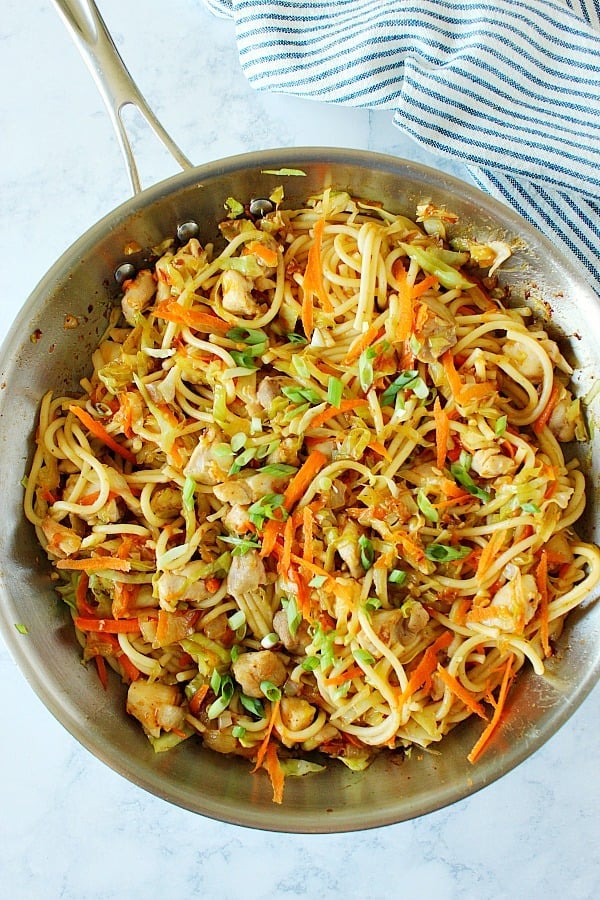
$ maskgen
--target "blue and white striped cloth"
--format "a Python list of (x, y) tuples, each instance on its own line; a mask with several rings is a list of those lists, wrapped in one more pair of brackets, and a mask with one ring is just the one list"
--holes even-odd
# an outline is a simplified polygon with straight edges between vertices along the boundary
[(394, 124), (435, 153), (453, 156), (467, 165), (478, 186), (507, 202), (581, 262), (593, 287), (600, 295), (600, 0), (331, 0), (203, 0), (211, 12), (234, 19), (240, 60), (247, 79), (256, 89), (287, 93), (332, 103), (393, 110)]

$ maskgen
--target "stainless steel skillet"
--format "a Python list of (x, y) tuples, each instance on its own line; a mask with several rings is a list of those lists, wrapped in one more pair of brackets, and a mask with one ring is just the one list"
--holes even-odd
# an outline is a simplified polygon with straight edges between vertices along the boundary
[[(428, 197), (460, 214), (459, 228), (480, 235), (522, 241), (505, 277), (516, 286), (514, 293), (542, 313), (551, 308), (553, 327), (564, 336), (572, 360), (579, 366), (578, 393), (590, 393), (600, 372), (599, 308), (580, 273), (546, 241), (507, 209), (475, 189), (448, 176), (402, 160), (354, 151), (307, 148), (250, 154), (192, 168), (181, 153), (183, 173), (133, 197), (91, 229), (56, 263), (23, 307), (0, 353), (0, 476), (4, 491), (4, 526), (0, 535), (1, 628), (7, 644), (40, 698), (73, 735), (102, 760), (129, 779), (165, 799), (214, 818), (272, 830), (320, 832), (354, 830), (412, 818), (455, 801), (501, 776), (537, 749), (568, 718), (597, 680), (600, 663), (600, 611), (592, 605), (572, 617), (546, 680), (525, 673), (517, 680), (505, 724), (476, 768), (465, 760), (479, 730), (476, 723), (457, 730), (442, 746), (442, 753), (397, 763), (384, 758), (358, 776), (333, 763), (322, 776), (288, 781), (283, 808), (273, 806), (267, 778), (249, 775), (249, 765), (186, 744), (169, 754), (156, 756), (134, 722), (126, 718), (116, 682), (106, 695), (99, 687), (95, 673), (82, 667), (67, 613), (57, 601), (35, 537), (21, 514), (22, 478), (30, 451), (39, 399), (48, 387), (76, 391), (79, 378), (89, 370), (89, 357), (103, 329), (108, 309), (118, 291), (113, 272), (124, 262), (138, 264), (143, 254), (128, 253), (136, 243), (145, 249), (174, 234), (179, 224), (194, 219), (205, 237), (213, 237), (227, 196), (246, 198), (266, 196), (283, 178), (264, 174), (265, 170), (287, 167), (305, 170), (306, 177), (284, 179), (289, 205), (328, 184), (380, 200), (400, 212), (413, 216), (416, 203)], [(94, 41), (96, 78), (100, 79), (98, 55), (109, 49), (90, 3), (57, 3), (65, 15), (71, 15), (80, 39)], [(589, 508), (584, 536), (599, 540), (598, 507), (599, 448), (596, 438), (584, 452), (589, 481)], [(131, 85), (123, 85), (119, 103), (132, 102)], [(27, 625), (27, 638), (15, 631), (15, 622)], [(597, 401), (591, 402), (590, 416), (597, 417)]]

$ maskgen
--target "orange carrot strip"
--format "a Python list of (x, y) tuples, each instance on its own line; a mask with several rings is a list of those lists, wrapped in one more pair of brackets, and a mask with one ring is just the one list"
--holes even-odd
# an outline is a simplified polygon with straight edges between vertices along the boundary
[(301, 557), (293, 553), (291, 555), (291, 561), (297, 565), (306, 568), (315, 575), (324, 577), (329, 581), (335, 582), (335, 577), (320, 566)]
[(123, 672), (125, 680), (131, 683), (139, 678), (141, 673), (138, 669), (125, 653), (121, 653), (117, 658)]
[(542, 412), (533, 424), (533, 429), (536, 434), (539, 434), (547, 424), (558, 401), (559, 393), (558, 383), (554, 382), (547, 404)]
[(259, 747), (256, 759), (255, 767), (252, 771), (253, 774), (260, 769), (264, 760), (270, 740), (272, 731), (276, 720), (279, 714), (280, 700), (272, 701), (269, 721), (267, 727), (266, 733)]
[(248, 255), (252, 254), (262, 261), (267, 267), (276, 267), (278, 263), (278, 255), (276, 250), (268, 246), (263, 241), (254, 241), (247, 243), (241, 255)]
[(447, 648), (452, 641), (454, 636), (451, 631), (445, 631), (438, 637), (434, 643), (427, 647), (420, 661), (411, 674), (406, 687), (399, 697), (399, 705), (401, 706), (414, 693), (427, 683), (437, 666), (437, 653), (442, 649)]
[(360, 677), (364, 674), (363, 670), (357, 665), (354, 665), (338, 675), (323, 679), (325, 684), (331, 686), (337, 686), (356, 677)]
[(113, 570), (127, 572), (131, 570), (131, 564), (129, 560), (122, 559), (108, 556), (99, 556), (82, 559), (72, 559), (68, 558), (57, 560), (56, 565), (57, 569), (74, 570), (80, 570), (90, 572), (109, 570)]
[(373, 323), (351, 346), (348, 352), (342, 362), (343, 365), (349, 364), (359, 357), (362, 352), (379, 338), (384, 332), (384, 328), (379, 324)]
[(325, 465), (328, 461), (327, 456), (317, 449), (311, 451), (306, 460), (289, 483), (284, 493), (284, 499), (283, 506), (289, 512), (294, 505), (303, 497), (314, 478)]
[(540, 556), (540, 560), (536, 569), (536, 581), (538, 590), (540, 594), (539, 614), (540, 616), (540, 635), (545, 657), (549, 657), (552, 653), (549, 641), (549, 619), (548, 614), (549, 610), (548, 595), (548, 556), (546, 551), (542, 550)]
[(116, 620), (104, 618), (94, 618), (77, 616), (74, 620), (76, 627), (80, 630), (86, 632), (104, 632), (110, 634), (129, 633), (140, 632), (139, 619), (128, 619)]
[(506, 534), (506, 529), (500, 529), (492, 534), (486, 545), (483, 549), (480, 556), (477, 568), (477, 577), (482, 577), (496, 556), (502, 545)]
[(481, 399), (488, 396), (496, 390), (495, 385), (490, 382), (482, 382), (480, 383), (469, 384), (462, 387), (457, 398), (463, 404), (476, 399)]
[(412, 331), (413, 321), (413, 311), (412, 292), (411, 287), (408, 283), (406, 271), (403, 266), (394, 266), (394, 275), (399, 283), (400, 287), (397, 293), (399, 304), (399, 323), (396, 335), (396, 340), (400, 341), (404, 341), (408, 340)]
[(390, 454), (383, 444), (373, 441), (368, 444), (368, 448), (378, 455), (383, 457), (386, 461), (391, 462), (392, 458)]
[(198, 717), (202, 703), (208, 692), (209, 686), (208, 684), (202, 684), (195, 692), (189, 702), (189, 709), (191, 714)]
[(208, 591), (212, 593), (216, 593), (219, 589), (221, 585), (221, 580), (213, 576), (211, 576), (205, 580), (205, 586)]
[(438, 396), (436, 396), (433, 409), (436, 432), (436, 464), (439, 469), (443, 469), (445, 464), (449, 434), (449, 421), (448, 416), (442, 407)]
[(313, 228), (313, 242), (309, 250), (307, 264), (303, 280), (303, 290), (304, 294), (316, 294), (324, 310), (330, 312), (334, 309), (323, 285), (323, 279), (321, 255), (323, 234), (325, 223), (325, 219), (320, 219), (315, 224)]
[(452, 693), (468, 707), (475, 714), (486, 720), (488, 717), (483, 707), (473, 696), (470, 691), (463, 686), (460, 681), (438, 663), (437, 672), (439, 676)]
[(292, 552), (292, 544), (294, 536), (294, 523), (292, 517), (289, 517), (286, 521), (283, 534), (283, 549), (279, 565), (279, 571), (285, 576), (290, 567)]
[(349, 412), (357, 408), (368, 405), (368, 401), (363, 398), (350, 398), (342, 400), (339, 407), (329, 406), (313, 417), (309, 424), (310, 429), (319, 427), (329, 420), (343, 413)]
[(472, 501), (474, 498), (472, 494), (465, 492), (446, 500), (437, 502), (432, 504), (435, 509), (444, 509), (453, 505), (459, 505), (463, 503)]
[(266, 522), (263, 530), (262, 547), (259, 555), (263, 558), (270, 556), (273, 552), (277, 543), (278, 538), (283, 533), (284, 523), (278, 520), (271, 519)]
[(224, 334), (231, 329), (231, 325), (219, 317), (210, 313), (206, 313), (200, 310), (183, 307), (177, 300), (164, 300), (155, 307), (154, 314), (158, 317), (177, 324), (185, 325), (195, 330), (207, 333), (215, 332)]
[(77, 612), (81, 615), (86, 615), (93, 616), (95, 613), (95, 609), (89, 603), (87, 599), (87, 594), (89, 582), (89, 578), (86, 572), (82, 571), (79, 577), (75, 593), (75, 600)]
[(307, 562), (312, 562), (314, 554), (313, 547), (313, 542), (314, 520), (312, 512), (309, 506), (305, 506), (302, 511), (302, 522), (304, 535), (303, 550), (303, 557)]
[(129, 438), (133, 436), (132, 421), (133, 423), (133, 414), (128, 392), (120, 392), (118, 396), (123, 423), (123, 432)]
[(441, 357), (443, 368), (454, 398), (457, 399), (463, 387), (463, 383), (455, 367), (454, 358), (451, 350), (447, 350)]
[(269, 776), (273, 790), (273, 803), (281, 804), (283, 800), (283, 796), (285, 775), (279, 761), (275, 744), (271, 742), (267, 747), (264, 763), (264, 766)]
[(470, 763), (474, 763), (482, 753), (493, 734), (498, 724), (502, 714), (511, 680), (511, 671), (514, 655), (510, 654), (506, 664), (498, 698), (492, 718), (467, 757)]
[(437, 287), (439, 283), (437, 277), (433, 275), (429, 275), (421, 280), (421, 281), (413, 285), (411, 292), (412, 298), (415, 299), (419, 297), (431, 287)]
[(108, 680), (105, 659), (100, 655), (96, 655), (94, 658), (98, 674), (99, 679), (104, 689), (106, 690), (108, 685)]
[(135, 463), (136, 459), (135, 454), (117, 442), (96, 419), (94, 419), (84, 408), (74, 405), (70, 405), (69, 410), (77, 417), (93, 436), (99, 439), (112, 450), (126, 460)]

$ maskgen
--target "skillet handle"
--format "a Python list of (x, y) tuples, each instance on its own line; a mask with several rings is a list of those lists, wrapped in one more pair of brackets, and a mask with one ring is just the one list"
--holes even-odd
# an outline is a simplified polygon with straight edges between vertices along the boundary
[(131, 144), (122, 117), (123, 109), (129, 105), (133, 106), (141, 113), (156, 135), (183, 170), (193, 165), (171, 138), (152, 111), (130, 75), (93, 0), (52, 0), (94, 79), (106, 106), (124, 156), (133, 193), (137, 195), (141, 190), (140, 179)]

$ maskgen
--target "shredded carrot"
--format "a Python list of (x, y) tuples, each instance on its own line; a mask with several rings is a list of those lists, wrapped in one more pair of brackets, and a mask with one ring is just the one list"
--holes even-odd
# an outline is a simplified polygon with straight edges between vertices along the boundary
[(200, 711), (202, 703), (208, 692), (209, 688), (209, 684), (202, 684), (195, 692), (189, 702), (189, 710), (191, 714), (197, 717)]
[(412, 298), (415, 299), (419, 297), (428, 290), (433, 287), (437, 287), (439, 283), (437, 277), (433, 275), (428, 275), (419, 282), (413, 285), (411, 292)]
[(289, 517), (286, 521), (283, 533), (283, 548), (278, 568), (281, 574), (286, 575), (290, 567), (292, 552), (292, 545), (294, 537), (294, 523), (292, 517)]
[(264, 766), (269, 776), (273, 790), (273, 802), (281, 805), (283, 798), (285, 776), (279, 761), (275, 744), (271, 742), (267, 747), (264, 763)]
[(80, 559), (72, 559), (68, 558), (57, 560), (56, 565), (57, 569), (74, 570), (82, 570), (88, 572), (93, 572), (107, 570), (113, 570), (127, 572), (131, 570), (131, 564), (129, 560), (122, 559), (115, 557), (103, 556)]
[(342, 362), (343, 365), (347, 365), (357, 359), (363, 351), (377, 340), (384, 332), (384, 328), (379, 324), (373, 323), (351, 346), (348, 352)]
[(511, 671), (514, 655), (510, 654), (505, 667), (498, 698), (492, 718), (467, 757), (470, 763), (474, 763), (482, 753), (493, 734), (500, 720), (504, 707), (511, 679)]
[(309, 250), (307, 265), (304, 273), (303, 282), (303, 289), (304, 295), (309, 294), (316, 294), (324, 310), (330, 312), (333, 310), (332, 304), (324, 288), (323, 283), (322, 262), (321, 257), (323, 234), (325, 223), (325, 219), (320, 219), (315, 224), (313, 228), (313, 242)]
[(270, 556), (274, 551), (279, 537), (283, 531), (284, 525), (282, 521), (271, 519), (266, 522), (263, 530), (262, 547), (259, 555), (263, 558)]
[(542, 412), (533, 424), (533, 429), (536, 434), (539, 434), (547, 424), (557, 404), (559, 396), (559, 386), (555, 380), (548, 401)]
[(96, 419), (94, 419), (84, 408), (74, 405), (70, 405), (69, 410), (77, 417), (93, 436), (99, 439), (112, 450), (126, 460), (135, 463), (136, 459), (135, 454), (117, 442)]
[(454, 695), (460, 700), (474, 713), (487, 721), (488, 717), (483, 707), (461, 683), (461, 682), (439, 664), (437, 667), (437, 672), (440, 678)]
[(94, 618), (77, 616), (74, 620), (76, 627), (80, 630), (86, 632), (104, 632), (109, 634), (130, 633), (140, 632), (139, 619), (127, 619), (117, 620), (105, 618)]
[(456, 369), (453, 355), (451, 350), (447, 350), (442, 356), (441, 358), (445, 374), (454, 397), (456, 400), (458, 398), (463, 387), (463, 383)]
[(242, 252), (242, 255), (254, 255), (264, 263), (267, 267), (276, 267), (278, 263), (278, 255), (276, 250), (268, 246), (263, 241), (252, 241), (247, 244)]
[(291, 561), (297, 565), (306, 568), (314, 575), (325, 577), (328, 582), (335, 582), (335, 577), (320, 566), (301, 557), (293, 553), (291, 555)]
[(87, 600), (87, 595), (89, 583), (89, 577), (85, 571), (82, 571), (77, 582), (77, 585), (75, 593), (75, 602), (77, 610), (80, 615), (87, 615), (92, 616), (95, 614), (95, 610)]
[(480, 383), (469, 384), (462, 387), (457, 398), (461, 404), (465, 404), (474, 400), (482, 399), (488, 396), (496, 390), (496, 388), (494, 384), (490, 382), (482, 382)]
[(444, 509), (451, 506), (473, 501), (474, 499), (473, 495), (467, 492), (464, 492), (445, 500), (437, 502), (432, 504), (435, 509)]
[(253, 774), (260, 769), (263, 763), (270, 740), (272, 731), (279, 714), (280, 700), (277, 700), (271, 703), (270, 717), (265, 735), (260, 745), (258, 750), (254, 769), (252, 771)]
[(407, 273), (403, 266), (394, 267), (394, 275), (399, 283), (400, 288), (397, 293), (399, 304), (399, 325), (395, 336), (397, 341), (404, 341), (408, 340), (412, 332), (413, 320), (413, 307), (411, 286), (408, 284)]
[(364, 673), (360, 666), (354, 665), (338, 675), (330, 677), (324, 679), (324, 683), (329, 686), (337, 686), (356, 677), (361, 677)]
[(549, 633), (548, 574), (548, 554), (543, 548), (540, 554), (540, 560), (536, 569), (536, 580), (537, 586), (540, 596), (539, 610), (540, 622), (540, 633), (543, 651), (546, 658), (550, 656), (552, 652), (549, 641)]
[(309, 506), (305, 506), (302, 511), (302, 515), (303, 535), (304, 539), (303, 544), (303, 557), (307, 562), (312, 562), (314, 555), (313, 542), (314, 520), (312, 512)]
[(477, 578), (482, 577), (491, 564), (503, 544), (506, 533), (506, 529), (500, 529), (494, 532), (483, 549), (480, 556), (477, 568)]
[[(85, 495), (80, 498), (77, 502), (79, 505), (86, 506), (90, 506), (94, 504), (98, 499), (100, 495), (100, 491), (96, 491)], [(107, 502), (119, 495), (113, 492), (109, 492), (107, 498)]]
[(137, 680), (140, 676), (140, 672), (138, 669), (125, 653), (122, 652), (117, 658), (120, 665), (123, 671), (124, 679), (130, 683)]
[(98, 674), (99, 679), (104, 689), (106, 690), (108, 685), (108, 680), (105, 659), (100, 655), (96, 655), (94, 658)]
[(389, 462), (392, 460), (392, 457), (384, 445), (380, 443), (375, 441), (371, 441), (367, 446), (371, 450), (378, 455), (382, 457)]
[(325, 465), (328, 461), (327, 456), (317, 449), (313, 449), (301, 467), (296, 473), (289, 483), (284, 493), (284, 499), (283, 506), (289, 512), (294, 505), (303, 497), (314, 478)]
[(118, 398), (122, 417), (122, 425), (124, 434), (130, 439), (133, 435), (133, 431), (132, 427), (133, 419), (133, 414), (128, 392), (125, 391), (118, 394)]
[(343, 413), (349, 412), (363, 406), (368, 405), (368, 401), (364, 398), (348, 398), (341, 401), (339, 407), (330, 406), (326, 408), (311, 419), (309, 427), (314, 428), (319, 427), (331, 419)]
[(439, 469), (443, 469), (445, 464), (449, 434), (449, 421), (448, 416), (445, 411), (441, 406), (439, 396), (436, 396), (433, 409), (436, 432), (436, 464)]
[(114, 585), (114, 595), (111, 609), (113, 617), (117, 619), (127, 615), (135, 606), (136, 600), (140, 590), (140, 585), (136, 584), (130, 584), (118, 581)]
[(207, 590), (211, 593), (216, 593), (219, 589), (221, 585), (221, 580), (213, 576), (206, 579), (204, 583)]
[(448, 647), (452, 641), (454, 636), (451, 631), (444, 631), (425, 651), (420, 661), (411, 674), (406, 687), (399, 697), (399, 705), (402, 706), (410, 697), (414, 693), (425, 685), (430, 679), (437, 666), (437, 652)]
[(201, 310), (183, 307), (177, 300), (164, 300), (155, 307), (154, 314), (158, 317), (177, 324), (185, 325), (195, 330), (207, 333), (225, 333), (233, 327), (227, 322), (215, 315)]
[(288, 572), (288, 577), (294, 584), (296, 588), (296, 595), (298, 608), (305, 620), (310, 620), (311, 604), (309, 590), (305, 580), (297, 569), (292, 566)]

